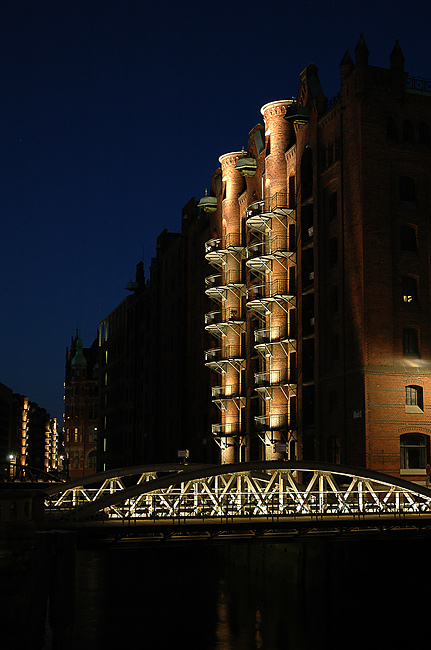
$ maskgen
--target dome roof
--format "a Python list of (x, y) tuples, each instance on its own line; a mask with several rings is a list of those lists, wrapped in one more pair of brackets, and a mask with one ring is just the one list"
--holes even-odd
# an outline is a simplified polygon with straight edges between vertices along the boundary
[(83, 346), (82, 341), (79, 336), (76, 340), (76, 352), (74, 356), (71, 361), (71, 365), (74, 366), (87, 366), (87, 361), (83, 352)]

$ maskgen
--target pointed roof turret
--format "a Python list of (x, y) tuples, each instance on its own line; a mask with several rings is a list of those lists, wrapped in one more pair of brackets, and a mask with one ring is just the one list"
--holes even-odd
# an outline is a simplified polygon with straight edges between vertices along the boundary
[(364, 66), (368, 65), (369, 51), (364, 38), (363, 33), (361, 33), (360, 37), (357, 44), (355, 48), (355, 53), (356, 65), (364, 65)]
[(399, 72), (403, 72), (404, 68), (405, 58), (401, 49), (398, 39), (397, 39), (394, 47), (390, 55), (391, 69)]

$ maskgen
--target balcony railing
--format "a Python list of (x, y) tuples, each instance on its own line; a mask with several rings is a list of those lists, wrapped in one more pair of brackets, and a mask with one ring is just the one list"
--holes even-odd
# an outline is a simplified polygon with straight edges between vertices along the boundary
[(220, 436), (225, 436), (240, 435), (240, 422), (229, 422), (227, 423), (220, 423), (212, 424), (212, 431), (213, 435)]
[(225, 273), (219, 274), (213, 274), (205, 278), (205, 284), (207, 289), (234, 284), (243, 284), (242, 274), (241, 269), (231, 269)]
[(220, 248), (221, 243), (221, 239), (217, 238), (215, 238), (208, 240), (205, 244), (205, 253), (208, 253), (219, 250)]
[(205, 362), (209, 363), (232, 359), (238, 359), (242, 358), (241, 349), (241, 345), (228, 345), (223, 348), (213, 348), (209, 349), (204, 352)]
[(238, 396), (238, 386), (235, 384), (231, 384), (224, 386), (216, 386), (212, 387), (212, 397), (215, 399), (226, 399), (233, 398)]
[(205, 315), (205, 326), (221, 324), (222, 323), (226, 323), (230, 321), (237, 321), (242, 320), (241, 313), (241, 309), (232, 308), (228, 308), (223, 310), (208, 312)]
[(280, 369), (256, 373), (254, 374), (255, 386), (258, 388), (262, 387), (283, 385), (293, 383), (293, 373), (289, 373), (287, 368), (282, 368), (284, 369)]
[(412, 76), (408, 76), (406, 86), (407, 89), (416, 90), (422, 92), (431, 93), (431, 79), (423, 78)]
[(247, 293), (247, 300), (256, 300), (273, 297), (279, 295), (290, 295), (290, 282), (285, 276), (279, 277), (271, 276), (271, 280), (263, 284), (248, 286)]
[(255, 330), (254, 334), (255, 344), (268, 343), (281, 340), (286, 334), (286, 329), (278, 326), (273, 327), (269, 328)]
[(267, 430), (275, 430), (284, 429), (288, 428), (288, 418), (287, 414), (274, 414), (272, 415), (263, 415), (255, 417), (255, 426), (258, 431)]
[(261, 200), (254, 202), (247, 207), (247, 216), (249, 217), (256, 216), (260, 214), (268, 213), (272, 211), (277, 208), (289, 209), (289, 197), (287, 192), (278, 192), (269, 197), (267, 197), (263, 200)]
[(264, 241), (260, 241), (250, 244), (247, 249), (248, 257), (250, 259), (261, 256), (274, 254), (280, 251), (284, 252), (288, 252), (288, 239), (286, 235), (275, 235)]

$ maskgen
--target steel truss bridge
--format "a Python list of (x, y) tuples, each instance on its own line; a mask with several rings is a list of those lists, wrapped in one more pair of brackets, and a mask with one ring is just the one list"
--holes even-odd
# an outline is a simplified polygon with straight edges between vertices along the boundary
[(47, 527), (74, 529), (83, 535), (117, 539), (132, 538), (149, 541), (185, 539), (204, 540), (221, 540), (308, 537), (336, 534), (355, 534), (409, 531), (431, 534), (431, 490), (407, 481), (362, 468), (303, 461), (264, 461), (224, 465), (153, 465), (118, 469), (74, 480), (46, 489), (45, 522)]

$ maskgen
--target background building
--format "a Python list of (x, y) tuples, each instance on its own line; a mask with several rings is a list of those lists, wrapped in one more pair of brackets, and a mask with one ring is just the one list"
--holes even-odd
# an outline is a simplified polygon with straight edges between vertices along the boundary
[(203, 317), (207, 300), (202, 291), (206, 269), (205, 259), (199, 254), (208, 238), (209, 221), (206, 214), (197, 208), (195, 199), (191, 199), (183, 209), (181, 233), (172, 233), (165, 230), (158, 236), (156, 257), (151, 260), (149, 282), (145, 281), (142, 261), (137, 265), (135, 281), (131, 281), (125, 286), (131, 293), (100, 323), (99, 334), (100, 391), (99, 449), (98, 466), (100, 470), (156, 462), (178, 462), (178, 453), (187, 450), (192, 462), (217, 462), (217, 450), (209, 437), (212, 407), (209, 390), (211, 378), (202, 364), (204, 345)]
[(54, 479), (58, 477), (60, 461), (59, 456), (60, 450), (57, 418), (52, 418), (48, 412), (26, 396), (15, 393), (5, 385), (0, 384), (0, 478), (4, 480), (15, 480)]
[(65, 413), (64, 436), (64, 452), (66, 456), (66, 463), (69, 477), (74, 478), (96, 472), (98, 413), (98, 343), (97, 338), (90, 348), (85, 348), (77, 332), (75, 337), (72, 337), (70, 349), (66, 349), (65, 378)]

